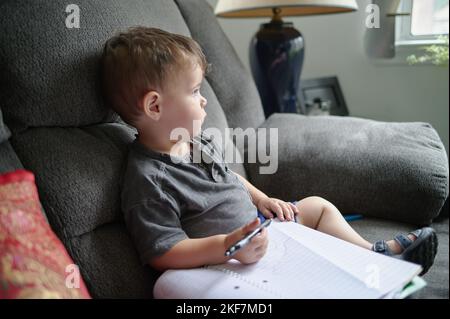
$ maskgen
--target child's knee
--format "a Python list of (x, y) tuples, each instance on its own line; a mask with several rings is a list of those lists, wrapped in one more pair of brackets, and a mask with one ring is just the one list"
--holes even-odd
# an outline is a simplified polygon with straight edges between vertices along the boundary
[(323, 198), (318, 196), (309, 196), (311, 197), (307, 197), (297, 202), (296, 205), (299, 209), (303, 206), (325, 207), (328, 206), (332, 205), (330, 202)]
[(314, 221), (320, 218), (325, 209), (329, 203), (321, 197), (316, 196), (312, 196), (303, 199), (297, 202), (296, 205), (299, 211), (299, 217), (305, 221), (309, 224), (314, 224)]
[(313, 196), (302, 199), (304, 200), (298, 201), (296, 205), (299, 211), (299, 215), (297, 220), (302, 218), (308, 220), (309, 218), (312, 222), (315, 220), (320, 220), (323, 214), (327, 212), (338, 212), (337, 208), (330, 202), (323, 198), (316, 196)]

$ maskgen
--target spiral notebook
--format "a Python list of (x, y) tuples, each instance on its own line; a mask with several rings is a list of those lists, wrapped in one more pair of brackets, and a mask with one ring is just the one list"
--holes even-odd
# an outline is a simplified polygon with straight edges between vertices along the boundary
[(213, 265), (192, 269), (169, 270), (163, 273), (154, 285), (154, 298), (187, 299), (193, 298), (224, 299), (243, 298), (247, 299), (304, 298), (324, 299), (331, 298), (389, 298), (404, 297), (403, 288), (414, 280), (421, 271), (421, 266), (369, 251), (360, 247), (293, 222), (280, 222), (275, 220), (269, 228), (269, 245), (267, 253), (259, 262), (249, 265), (244, 265), (233, 259), (224, 264)]

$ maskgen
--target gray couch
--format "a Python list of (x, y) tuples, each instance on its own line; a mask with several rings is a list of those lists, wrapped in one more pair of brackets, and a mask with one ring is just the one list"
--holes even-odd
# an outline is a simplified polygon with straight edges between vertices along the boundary
[[(120, 0), (98, 1), (78, 0), (81, 16), (81, 29), (68, 29), (65, 24), (67, 0), (2, 0), (0, 6), (0, 105), (4, 117), (0, 117), (0, 173), (23, 167), (34, 172), (45, 214), (51, 226), (78, 265), (93, 297), (151, 297), (153, 284), (158, 274), (147, 267), (142, 266), (124, 225), (119, 202), (121, 173), (129, 142), (134, 139), (134, 132), (103, 104), (99, 87), (98, 64), (103, 42), (117, 31), (136, 25), (147, 25), (191, 36), (200, 43), (213, 67), (202, 89), (209, 102), (206, 127), (279, 128), (279, 169), (275, 175), (259, 175), (258, 164), (233, 164), (232, 168), (245, 176), (268, 194), (289, 200), (315, 195), (327, 198), (345, 213), (360, 213), (367, 216), (353, 225), (370, 240), (389, 238), (398, 232), (429, 224), (437, 217), (448, 195), (448, 160), (442, 142), (434, 129), (427, 123), (385, 123), (348, 117), (308, 117), (291, 114), (275, 114), (266, 120), (254, 82), (243, 66), (217, 22), (209, 5), (204, 0)], [(432, 224), (438, 231), (440, 243), (436, 264), (425, 277), (429, 285), (416, 296), (448, 298), (448, 218)]]

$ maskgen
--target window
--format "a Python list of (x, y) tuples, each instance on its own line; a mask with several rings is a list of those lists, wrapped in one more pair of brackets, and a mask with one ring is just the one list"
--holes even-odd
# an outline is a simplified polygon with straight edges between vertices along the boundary
[(425, 44), (438, 43), (437, 37), (440, 35), (448, 35), (449, 31), (449, 0), (402, 0), (398, 12), (401, 13), (407, 13), (410, 15), (401, 15), (396, 18), (396, 45), (421, 45)]

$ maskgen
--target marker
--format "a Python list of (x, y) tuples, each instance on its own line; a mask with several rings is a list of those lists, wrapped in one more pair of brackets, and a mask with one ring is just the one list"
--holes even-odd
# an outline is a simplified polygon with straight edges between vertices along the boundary
[(267, 219), (255, 229), (251, 232), (250, 232), (243, 238), (234, 244), (225, 252), (225, 256), (231, 256), (235, 253), (240, 249), (244, 247), (248, 244), (250, 243), (251, 239), (261, 232), (263, 228), (269, 226), (272, 220), (273, 219)]

